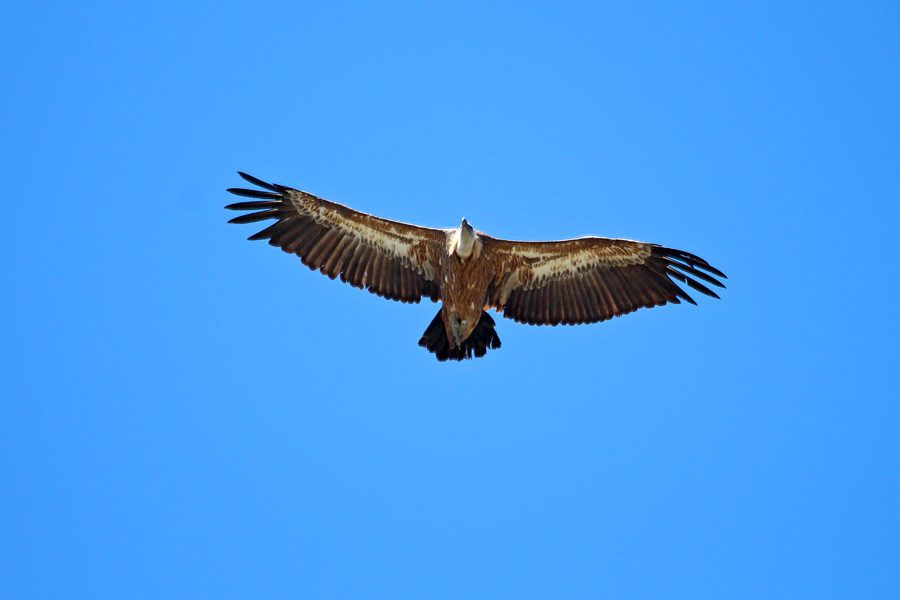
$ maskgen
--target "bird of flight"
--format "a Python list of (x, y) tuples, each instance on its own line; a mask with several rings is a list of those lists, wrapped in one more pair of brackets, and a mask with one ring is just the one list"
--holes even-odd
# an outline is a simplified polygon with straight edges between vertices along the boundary
[(598, 322), (645, 308), (684, 301), (697, 304), (675, 281), (679, 281), (708, 296), (719, 297), (700, 281), (723, 288), (724, 274), (693, 254), (653, 244), (627, 240), (592, 237), (546, 242), (527, 242), (496, 239), (472, 228), (464, 218), (458, 229), (433, 229), (379, 218), (286, 186), (267, 183), (241, 172), (240, 177), (264, 190), (233, 188), (228, 192), (257, 200), (228, 205), (226, 209), (254, 211), (231, 219), (230, 223), (247, 224), (275, 218), (276, 222), (248, 239), (268, 239), (270, 244), (299, 257), (307, 267), (379, 296), (406, 303), (418, 303), (423, 297), (443, 304), (419, 342), (441, 361), (481, 357), (501, 345), (493, 319), (486, 311), (492, 308), (517, 322), (535, 325), (582, 324)]

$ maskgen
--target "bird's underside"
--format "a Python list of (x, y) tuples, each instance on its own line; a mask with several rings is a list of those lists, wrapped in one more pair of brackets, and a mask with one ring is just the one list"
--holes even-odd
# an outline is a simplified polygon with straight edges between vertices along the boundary
[(500, 346), (494, 321), (486, 311), (493, 308), (514, 321), (534, 325), (583, 324), (603, 321), (644, 308), (685, 301), (696, 304), (676, 281), (714, 298), (719, 298), (705, 284), (722, 288), (725, 275), (695, 255), (657, 245), (627, 240), (591, 237), (549, 242), (525, 242), (496, 239), (473, 229), (464, 219), (459, 229), (432, 229), (378, 218), (288, 187), (267, 183), (240, 172), (240, 176), (263, 190), (229, 188), (231, 193), (256, 200), (228, 205), (227, 209), (251, 211), (229, 221), (242, 224), (273, 219), (277, 221), (248, 239), (268, 239), (270, 244), (299, 257), (305, 265), (330, 277), (393, 300), (418, 303), (423, 297), (443, 304), (419, 342), (442, 361), (479, 357)]

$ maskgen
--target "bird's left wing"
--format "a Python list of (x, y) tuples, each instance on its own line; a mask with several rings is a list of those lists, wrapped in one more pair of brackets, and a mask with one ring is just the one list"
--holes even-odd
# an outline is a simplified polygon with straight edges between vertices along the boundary
[(702, 259), (692, 254), (652, 244), (627, 240), (592, 237), (550, 242), (523, 242), (503, 240), (482, 236), (494, 255), (495, 275), (488, 297), (488, 306), (503, 311), (505, 317), (524, 323), (538, 325), (576, 324), (598, 322), (643, 308), (685, 301), (697, 304), (675, 281), (681, 282), (702, 293), (719, 298), (700, 281), (719, 287), (725, 286), (715, 278), (726, 276)]
[(289, 187), (268, 183), (243, 173), (239, 173), (245, 180), (268, 191), (234, 188), (227, 190), (235, 195), (258, 199), (254, 201), (231, 204), (226, 209), (255, 211), (233, 218), (230, 223), (246, 224), (275, 218), (277, 222), (248, 239), (268, 239), (270, 244), (299, 257), (305, 265), (334, 279), (339, 276), (344, 282), (387, 298), (404, 302), (419, 302), (422, 297), (439, 301), (440, 252), (445, 236), (443, 230), (422, 227), (379, 218)]

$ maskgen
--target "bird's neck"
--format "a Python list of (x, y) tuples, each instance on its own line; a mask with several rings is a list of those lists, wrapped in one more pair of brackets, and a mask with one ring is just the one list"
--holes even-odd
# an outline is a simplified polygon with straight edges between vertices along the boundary
[(468, 259), (472, 254), (476, 239), (474, 233), (471, 229), (464, 228), (460, 228), (457, 235), (455, 252), (463, 260)]

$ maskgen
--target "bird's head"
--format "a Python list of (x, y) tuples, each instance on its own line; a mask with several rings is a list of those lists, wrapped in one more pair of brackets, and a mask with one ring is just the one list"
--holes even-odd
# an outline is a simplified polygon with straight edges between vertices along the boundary
[(476, 238), (475, 231), (465, 218), (463, 218), (457, 236), (456, 253), (463, 259), (467, 259), (471, 255)]

